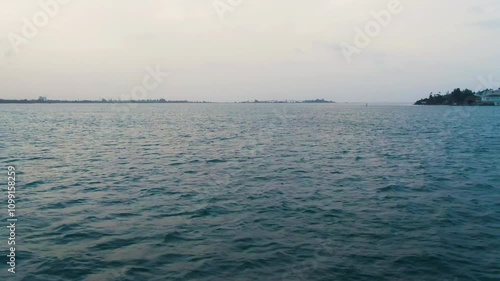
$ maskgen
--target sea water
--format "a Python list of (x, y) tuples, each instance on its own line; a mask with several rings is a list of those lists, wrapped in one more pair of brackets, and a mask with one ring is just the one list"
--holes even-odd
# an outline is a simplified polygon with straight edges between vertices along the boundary
[[(33, 281), (84, 280), (88, 281), (115, 280), (319, 280), (434, 280), (438, 281), (500, 280), (500, 107), (464, 107), (389, 105), (301, 104), (32, 104), (28, 105), (0, 105), (0, 160), (6, 184), (8, 165), (15, 166), (17, 173), (16, 275), (12, 275), (3, 264), (0, 279)], [(7, 256), (7, 230), (3, 226), (1, 247)], [(7, 188), (1, 220), (7, 225)]]

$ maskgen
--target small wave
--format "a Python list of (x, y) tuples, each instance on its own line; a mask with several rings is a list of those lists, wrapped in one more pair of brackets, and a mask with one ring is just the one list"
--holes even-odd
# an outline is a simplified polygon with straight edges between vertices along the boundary
[(377, 192), (381, 193), (386, 192), (402, 192), (407, 190), (407, 188), (399, 185), (392, 185), (394, 184), (390, 185), (377, 189)]
[(102, 232), (84, 230), (84, 231), (66, 234), (62, 236), (62, 239), (57, 239), (57, 244), (66, 243), (73, 241), (91, 240), (95, 240), (108, 235), (109, 234), (101, 233)]
[(187, 240), (179, 232), (175, 231), (170, 233), (169, 233), (164, 236), (163, 241), (165, 243), (169, 243), (177, 241)]
[(212, 159), (210, 160), (206, 160), (206, 163), (223, 163), (228, 161), (221, 159)]
[(45, 182), (41, 180), (37, 180), (35, 181), (26, 183), (24, 186), (27, 187), (31, 187), (29, 188), (36, 187), (37, 187), (41, 185), (45, 184)]
[(195, 211), (191, 217), (192, 218), (198, 218), (210, 216), (214, 216), (228, 213), (227, 209), (223, 208), (224, 207), (210, 206), (212, 207), (203, 208), (196, 211)]
[(128, 246), (136, 244), (141, 242), (143, 240), (139, 237), (136, 237), (132, 238), (117, 238), (106, 241), (108, 242), (104, 242), (94, 245), (96, 246), (91, 247), (91, 249), (98, 250), (98, 251), (109, 250), (117, 249)]

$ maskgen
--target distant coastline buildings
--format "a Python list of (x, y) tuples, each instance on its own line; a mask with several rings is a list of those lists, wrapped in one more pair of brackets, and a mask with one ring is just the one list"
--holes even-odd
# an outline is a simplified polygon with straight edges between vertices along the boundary
[(500, 88), (496, 90), (488, 90), (478, 93), (477, 96), (480, 97), (482, 102), (485, 103), (492, 103), (497, 106), (500, 106)]
[(334, 101), (330, 101), (323, 99), (316, 99), (314, 100), (305, 100), (301, 101), (291, 100), (271, 100), (261, 101), (257, 100), (251, 101), (245, 101), (240, 103), (337, 103)]
[[(37, 104), (41, 103), (43, 104), (66, 103), (85, 103), (83, 104), (92, 103), (212, 103), (214, 102), (202, 101), (175, 100), (156, 99), (142, 100), (115, 100), (109, 99), (107, 100), (103, 98), (99, 100), (51, 100), (44, 96), (41, 96), (37, 99), (0, 99), (0, 104)], [(337, 102), (323, 99), (314, 99), (312, 100), (305, 100), (301, 101), (289, 100), (276, 100), (258, 101), (260, 100), (238, 102), (241, 103), (303, 103), (332, 104)]]

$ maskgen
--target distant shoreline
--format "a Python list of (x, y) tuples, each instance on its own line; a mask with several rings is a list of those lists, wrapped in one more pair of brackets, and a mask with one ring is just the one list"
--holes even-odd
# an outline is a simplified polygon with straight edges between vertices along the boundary
[(323, 99), (317, 99), (313, 100), (305, 100), (301, 101), (289, 100), (276, 100), (258, 101), (260, 100), (249, 101), (237, 102), (240, 103), (337, 103), (334, 101), (330, 101)]
[(304, 103), (310, 103), (319, 104), (328, 103), (328, 104), (337, 103), (334, 101), (329, 101), (322, 99), (311, 100), (297, 101), (288, 101), (290, 100), (281, 101), (277, 100), (263, 101), (254, 100), (256, 101), (230, 102), (218, 102), (198, 101), (176, 100), (167, 100), (163, 99), (155, 100), (105, 100), (107, 99), (99, 100), (50, 100), (42, 98), (38, 99), (30, 99), (32, 100), (24, 99), (0, 99), (0, 104), (116, 104), (114, 103), (123, 104), (129, 103), (148, 104), (179, 104), (222, 103), (235, 103), (246, 104), (250, 103), (252, 104), (263, 103), (267, 104), (272, 103), (285, 103), (289, 104)]
[(127, 101), (119, 100), (100, 100), (102, 101), (94, 100), (26, 100), (28, 99), (22, 100), (12, 100), (0, 99), (0, 104), (113, 104), (117, 103), (121, 104), (128, 103), (142, 103), (146, 104), (159, 103), (211, 103), (213, 102), (201, 101), (189, 101), (179, 100), (181, 101), (173, 100), (125, 100)]

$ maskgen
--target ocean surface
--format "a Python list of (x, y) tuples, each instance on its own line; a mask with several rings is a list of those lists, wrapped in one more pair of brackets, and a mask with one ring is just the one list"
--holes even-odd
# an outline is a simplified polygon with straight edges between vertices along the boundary
[[(500, 107), (470, 107), (327, 104), (110, 104), (34, 104), (30, 105), (0, 105), (0, 162), (6, 183), (7, 164), (17, 168), (17, 260), (15, 276), (7, 271), (7, 229), (2, 227), (0, 245), (2, 260), (0, 280), (46, 281), (73, 280), (97, 281), (224, 280), (334, 281), (431, 280), (441, 281), (500, 280)], [(4, 187), (1, 221), (7, 226), (7, 193)]]

